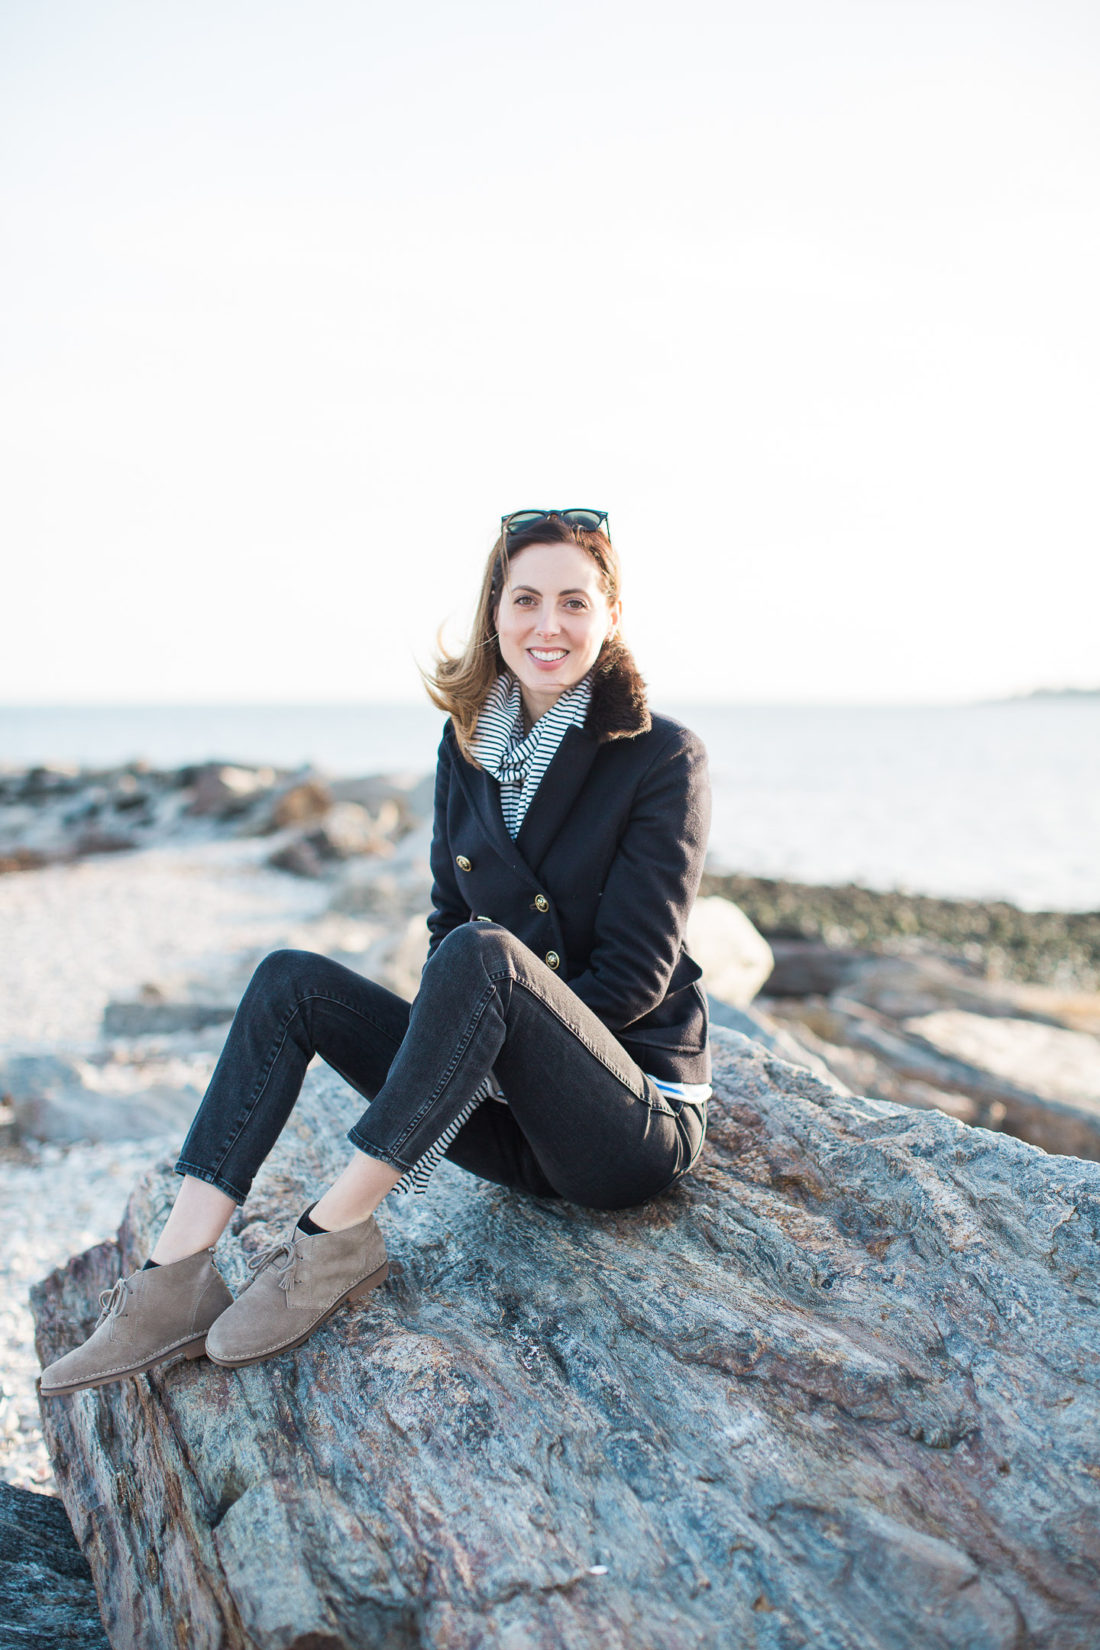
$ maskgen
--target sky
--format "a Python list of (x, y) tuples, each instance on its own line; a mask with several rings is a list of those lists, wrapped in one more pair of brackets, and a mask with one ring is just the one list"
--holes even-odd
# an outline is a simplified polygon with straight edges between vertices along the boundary
[(0, 10), (0, 704), (417, 701), (438, 631), (457, 646), (503, 512), (578, 504), (606, 509), (624, 568), (624, 629), (655, 702), (936, 703), (1099, 682), (1100, 11), (1091, 0), (735, 0), (412, 3), (8, 0)]

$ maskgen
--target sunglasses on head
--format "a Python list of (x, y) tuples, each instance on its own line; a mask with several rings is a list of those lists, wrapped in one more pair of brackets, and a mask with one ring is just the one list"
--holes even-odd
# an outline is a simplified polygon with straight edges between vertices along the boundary
[(600, 530), (602, 523), (606, 529), (608, 512), (592, 509), (573, 508), (554, 510), (521, 510), (501, 517), (501, 531), (505, 538), (527, 532), (547, 521), (552, 516), (562, 519), (569, 525), (588, 531)]

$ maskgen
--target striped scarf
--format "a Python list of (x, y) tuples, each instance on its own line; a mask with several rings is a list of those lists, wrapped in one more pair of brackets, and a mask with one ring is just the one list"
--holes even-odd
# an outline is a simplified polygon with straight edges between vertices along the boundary
[(529, 732), (524, 733), (520, 680), (509, 672), (497, 678), (482, 708), (471, 743), (472, 751), (483, 767), (499, 781), (502, 813), (510, 836), (515, 841), (531, 801), (569, 726), (583, 727), (591, 696), (590, 673), (560, 695), (554, 705), (537, 720)]

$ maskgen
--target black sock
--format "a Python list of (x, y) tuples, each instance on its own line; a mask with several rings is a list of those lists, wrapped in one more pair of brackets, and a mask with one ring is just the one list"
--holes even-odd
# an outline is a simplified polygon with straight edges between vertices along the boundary
[(151, 1259), (147, 1259), (142, 1269), (158, 1268), (159, 1264)]
[(297, 1228), (308, 1235), (316, 1235), (324, 1233), (329, 1230), (322, 1227), (312, 1220), (308, 1211), (302, 1214), (297, 1223)]

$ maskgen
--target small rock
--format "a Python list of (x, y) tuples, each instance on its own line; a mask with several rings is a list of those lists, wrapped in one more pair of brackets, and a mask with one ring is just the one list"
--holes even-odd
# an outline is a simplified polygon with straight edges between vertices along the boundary
[(423, 793), (423, 779), (411, 784), (389, 775), (370, 775), (332, 781), (333, 800), (358, 803), (376, 817), (383, 815), (394, 822), (393, 826), (401, 835), (410, 828), (423, 813), (431, 811), (434, 794), (434, 776), (431, 777), (432, 788), (425, 799)]
[(765, 984), (769, 996), (803, 996), (828, 993), (858, 976), (863, 965), (878, 960), (874, 953), (841, 945), (835, 946), (816, 939), (790, 939), (774, 937), (770, 942), (775, 965)]
[(177, 1086), (155, 1084), (137, 1093), (114, 1093), (86, 1087), (49, 1092), (12, 1103), (12, 1126), (17, 1137), (60, 1145), (83, 1141), (135, 1140), (181, 1131), (189, 1125), (202, 1095), (192, 1084)]
[(80, 787), (80, 769), (76, 764), (54, 763), (32, 767), (24, 775), (20, 791), (21, 797), (28, 800), (36, 800), (54, 796), (70, 794)]
[(138, 845), (133, 837), (123, 833), (92, 827), (78, 832), (72, 843), (71, 852), (74, 857), (83, 857), (88, 855), (129, 851)]
[(392, 804), (384, 805), (377, 816), (373, 816), (363, 805), (351, 802), (340, 802), (333, 805), (319, 828), (311, 832), (308, 839), (323, 858), (344, 859), (365, 854), (386, 855), (392, 852), (392, 844), (388, 839), (388, 833), (397, 827), (398, 811)]
[(104, 1035), (110, 1037), (129, 1037), (174, 1034), (183, 1031), (197, 1031), (233, 1020), (236, 1006), (227, 1004), (164, 1001), (162, 997), (145, 996), (150, 987), (145, 987), (140, 1001), (111, 1001), (106, 1007), (103, 1018)]
[(37, 869), (51, 862), (54, 856), (46, 851), (21, 847), (17, 847), (0, 852), (0, 874)]
[(55, 1055), (12, 1055), (0, 1064), (0, 1095), (11, 1102), (23, 1102), (64, 1089), (83, 1086), (84, 1069), (78, 1062)]
[(320, 780), (312, 779), (292, 786), (281, 794), (274, 802), (270, 817), (270, 829), (280, 829), (313, 821), (322, 817), (332, 806), (333, 796), (329, 786)]
[(266, 862), (269, 866), (305, 878), (320, 878), (324, 876), (329, 864), (307, 838), (300, 838), (283, 846), (271, 854)]
[(226, 764), (207, 764), (196, 768), (192, 784), (193, 795), (189, 810), (191, 814), (227, 818), (246, 811), (256, 799), (268, 791), (275, 781), (275, 771), (270, 768), (252, 769)]

